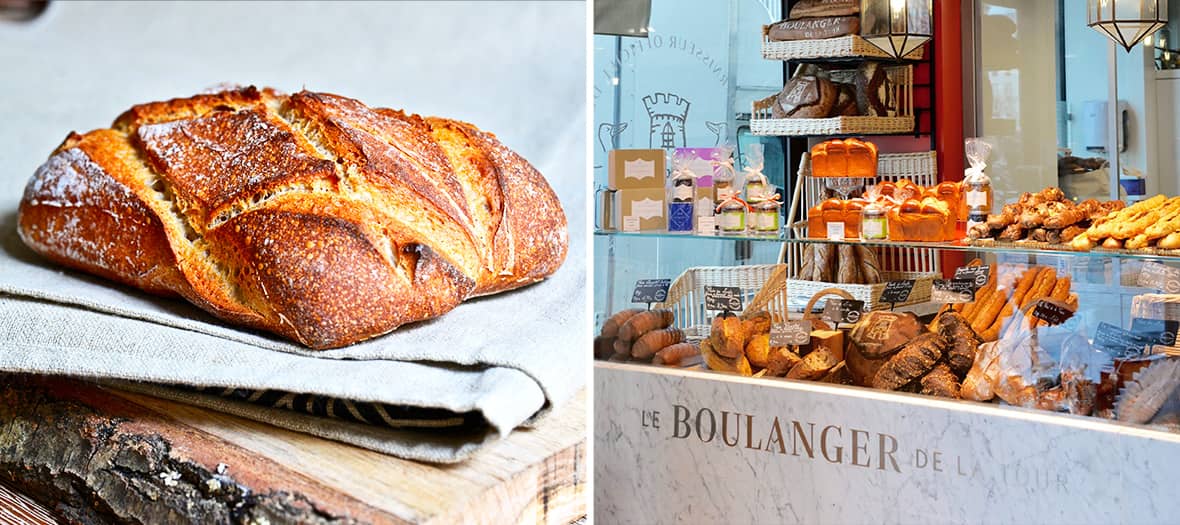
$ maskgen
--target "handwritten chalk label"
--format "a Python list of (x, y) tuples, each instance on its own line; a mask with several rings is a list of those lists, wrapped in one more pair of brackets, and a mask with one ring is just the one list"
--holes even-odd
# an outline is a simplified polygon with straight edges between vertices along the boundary
[(969, 303), (974, 301), (974, 294), (976, 290), (975, 279), (937, 279), (933, 281), (931, 297), (931, 302), (947, 304)]
[(845, 239), (845, 224), (842, 222), (837, 221), (833, 222), (828, 222), (826, 226), (827, 228), (827, 236), (828, 240), (841, 241)]
[(1096, 330), (1093, 343), (1097, 347), (1106, 349), (1119, 356), (1129, 353), (1137, 353), (1142, 351), (1144, 347), (1150, 344), (1152, 339), (1121, 328), (1106, 322), (1100, 322)]
[(623, 232), (638, 232), (640, 229), (640, 221), (639, 217), (635, 216), (628, 216), (623, 218)]
[(632, 302), (637, 303), (649, 303), (664, 302), (667, 298), (667, 293), (671, 283), (671, 279), (641, 279), (636, 282), (632, 297)]
[(1033, 310), (1033, 317), (1043, 320), (1048, 324), (1052, 326), (1059, 325), (1073, 316), (1074, 310), (1064, 303), (1053, 299), (1049, 299), (1041, 298), (1037, 303)]
[(716, 217), (711, 215), (709, 216), (697, 216), (697, 234), (704, 236), (716, 236)]
[(1180, 269), (1172, 268), (1156, 262), (1145, 262), (1142, 266), (1137, 279), (1137, 285), (1141, 287), (1158, 289), (1168, 293), (1180, 293)]
[(713, 311), (740, 311), (742, 308), (742, 293), (740, 287), (733, 287), (711, 286), (706, 285), (704, 288), (705, 294), (705, 309)]
[(770, 346), (775, 347), (800, 346), (809, 344), (811, 339), (812, 321), (804, 319), (772, 324), (770, 330)]
[(986, 265), (980, 265), (978, 266), (966, 266), (957, 268), (954, 275), (954, 279), (965, 279), (972, 280), (976, 289), (983, 287), (988, 281), (990, 274), (990, 266)]
[(1175, 346), (1177, 341), (1177, 332), (1180, 331), (1180, 321), (1172, 320), (1141, 318), (1132, 318), (1131, 327), (1131, 331), (1138, 336), (1149, 339), (1153, 344), (1167, 346)]
[(915, 284), (915, 280), (901, 280), (887, 282), (881, 294), (879, 301), (883, 303), (902, 303), (907, 301)]
[(823, 317), (835, 323), (842, 323), (853, 324), (859, 321), (863, 312), (864, 305), (864, 301), (856, 300), (829, 298), (831, 299), (827, 299), (823, 313)]

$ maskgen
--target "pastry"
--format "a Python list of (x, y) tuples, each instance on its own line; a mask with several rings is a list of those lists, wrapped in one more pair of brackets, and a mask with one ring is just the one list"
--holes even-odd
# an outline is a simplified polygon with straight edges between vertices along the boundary
[(643, 335), (651, 331), (668, 327), (673, 323), (673, 314), (670, 310), (662, 309), (655, 309), (641, 312), (630, 317), (620, 328), (618, 332), (618, 339), (629, 343), (634, 341)]
[(291, 95), (250, 87), (133, 106), (109, 128), (69, 135), (30, 179), (19, 208), (18, 233), (27, 246), (54, 262), (162, 295), (180, 296), (225, 321), (273, 332), (315, 349), (338, 347), (384, 334), (404, 324), (441, 316), (469, 297), (500, 292), (545, 279), (564, 261), (568, 241), (565, 216), (553, 191), (535, 169), (491, 135), (467, 123), (369, 107), (348, 97), (304, 91)]
[(925, 333), (908, 342), (877, 371), (871, 382), (871, 386), (878, 389), (893, 390), (900, 388), (930, 371), (941, 358), (943, 353), (943, 348), (947, 346), (947, 342), (941, 335), (933, 333)]
[(746, 344), (744, 352), (752, 367), (765, 368), (768, 366), (770, 354), (772, 350), (769, 344), (769, 333), (761, 333), (752, 337)]
[(855, 78), (857, 104), (859, 114), (867, 116), (890, 116), (890, 109), (886, 105), (888, 85), (888, 80), (884, 69), (879, 62), (863, 62), (858, 68)]
[(701, 356), (701, 350), (696, 344), (687, 342), (681, 342), (665, 347), (656, 353), (652, 361), (653, 364), (661, 364), (671, 366), (683, 366), (688, 362), (696, 361), (695, 358)]
[(790, 379), (815, 380), (820, 378), (827, 374), (830, 370), (836, 366), (839, 362), (832, 354), (825, 349), (819, 349), (804, 356), (800, 362), (791, 368), (786, 377)]
[(968, 321), (959, 314), (953, 311), (944, 313), (939, 316), (938, 331), (949, 343), (946, 353), (946, 360), (949, 368), (957, 378), (962, 379), (970, 369), (975, 359), (975, 355), (978, 348), (983, 342), (971, 327)]
[(837, 283), (856, 283), (858, 275), (854, 255), (853, 245), (843, 244), (838, 246), (837, 273)]
[(822, 349), (825, 349), (839, 361), (844, 361), (844, 332), (839, 330), (821, 329), (811, 331), (811, 341), (807, 351), (812, 352)]
[(785, 20), (774, 23), (769, 27), (768, 34), (769, 41), (811, 40), (833, 38), (846, 35), (858, 33), (860, 28), (860, 20), (858, 16), (836, 16), (838, 17), (806, 18), (794, 20)]
[(869, 386), (878, 369), (905, 344), (926, 330), (917, 317), (909, 313), (882, 311), (875, 311), (865, 314), (848, 335), (849, 343), (846, 347), (845, 361), (851, 375), (858, 385)]
[(791, 7), (788, 18), (795, 19), (818, 17), (850, 16), (860, 14), (860, 0), (800, 0)]
[(681, 330), (674, 328), (665, 328), (667, 329), (654, 330), (647, 332), (641, 336), (632, 343), (631, 350), (632, 357), (639, 360), (648, 360), (664, 347), (679, 343), (685, 340), (684, 334)]
[(841, 362), (831, 369), (822, 377), (818, 381), (824, 383), (846, 385), (851, 385), (855, 384), (844, 362)]
[(927, 395), (956, 399), (960, 399), (960, 387), (959, 378), (951, 370), (948, 364), (944, 363), (938, 363), (932, 370), (919, 379), (920, 387), (919, 393)]
[(783, 377), (799, 363), (802, 359), (794, 352), (789, 349), (780, 347), (774, 347), (769, 354), (766, 369), (766, 374), (775, 377)]
[(874, 284), (884, 282), (876, 255), (868, 246), (855, 246), (858, 257), (858, 261), (861, 265), (861, 272), (864, 284)]
[(876, 177), (878, 165), (878, 148), (874, 143), (852, 138), (847, 139), (833, 139), (819, 143), (811, 148), (810, 153), (812, 176), (817, 177), (839, 177), (872, 178)]
[(631, 317), (646, 310), (639, 308), (634, 308), (632, 309), (627, 309), (617, 312), (605, 321), (602, 327), (600, 334), (602, 337), (613, 338), (618, 335), (618, 331), (622, 324), (626, 322)]
[(615, 353), (613, 347), (615, 340), (613, 337), (596, 336), (593, 341), (593, 351), (595, 359), (604, 359), (608, 358)]
[(817, 68), (805, 66), (801, 66), (798, 72), (790, 79), (777, 96), (772, 111), (772, 118), (824, 118), (828, 116), (838, 97), (837, 89), (831, 80), (820, 74)]

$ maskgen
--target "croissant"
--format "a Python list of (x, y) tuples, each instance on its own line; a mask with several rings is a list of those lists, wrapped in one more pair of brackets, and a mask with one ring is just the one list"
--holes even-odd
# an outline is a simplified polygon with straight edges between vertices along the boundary
[(442, 315), (469, 297), (500, 292), (544, 279), (562, 265), (567, 249), (566, 219), (554, 192), (532, 166), (489, 134), (467, 123), (368, 106), (343, 96), (305, 91), (290, 95), (249, 87), (133, 106), (106, 129), (69, 135), (29, 181), (19, 208), (19, 235), (27, 246), (54, 262), (162, 295), (180, 296), (225, 321), (273, 332), (316, 349), (339, 347), (389, 332), (401, 325)]

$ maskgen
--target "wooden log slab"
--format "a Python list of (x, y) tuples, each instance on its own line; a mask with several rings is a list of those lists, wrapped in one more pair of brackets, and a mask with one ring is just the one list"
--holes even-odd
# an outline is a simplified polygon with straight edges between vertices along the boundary
[(585, 392), (532, 429), (520, 431), (458, 465), (442, 466), (413, 462), (231, 416), (173, 402), (107, 389), (85, 381), (39, 376), (0, 374), (0, 483), (32, 499), (63, 521), (89, 523), (330, 523), (507, 522), (568, 523), (585, 515)]

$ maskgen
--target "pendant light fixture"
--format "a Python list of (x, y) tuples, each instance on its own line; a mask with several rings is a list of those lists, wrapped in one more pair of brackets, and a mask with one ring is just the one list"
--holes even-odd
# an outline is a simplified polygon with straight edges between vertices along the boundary
[(861, 0), (861, 37), (890, 56), (897, 58), (905, 57), (929, 40), (933, 35), (932, 12), (932, 0)]
[(1167, 0), (1088, 0), (1087, 10), (1088, 18), (1088, 26), (1102, 32), (1129, 52), (1138, 43), (1167, 24)]

